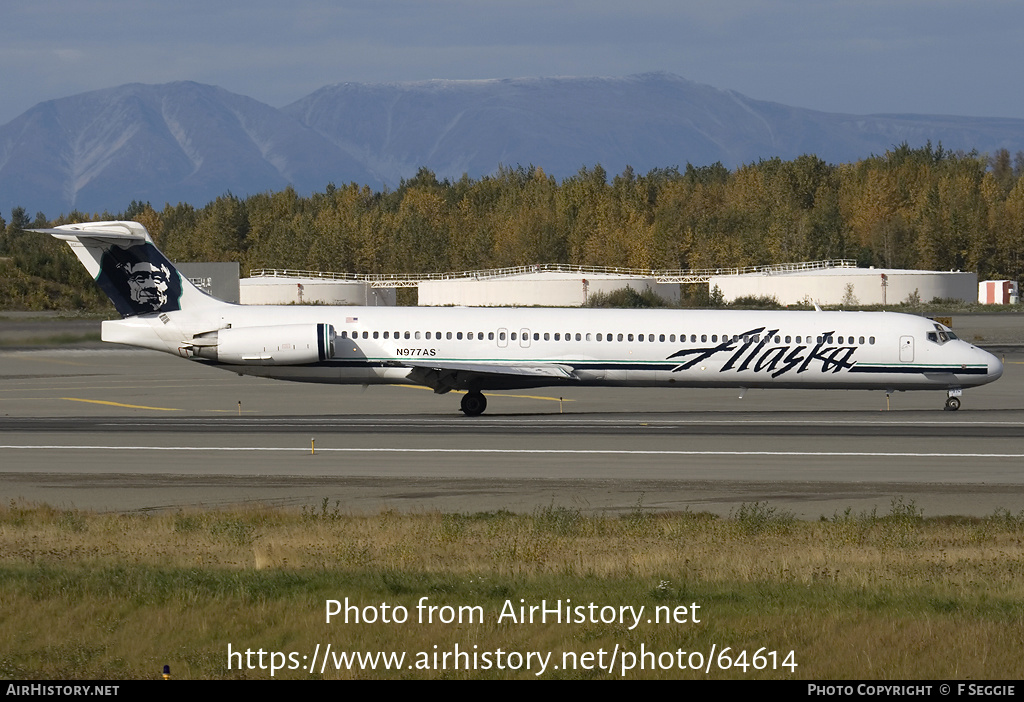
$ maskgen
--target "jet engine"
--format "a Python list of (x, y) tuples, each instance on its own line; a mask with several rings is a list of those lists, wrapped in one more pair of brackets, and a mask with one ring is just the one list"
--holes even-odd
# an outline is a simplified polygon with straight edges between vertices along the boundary
[(234, 365), (300, 365), (314, 363), (333, 357), (335, 346), (335, 330), (331, 324), (293, 324), (255, 327), (227, 328), (193, 338), (191, 351), (196, 356)]

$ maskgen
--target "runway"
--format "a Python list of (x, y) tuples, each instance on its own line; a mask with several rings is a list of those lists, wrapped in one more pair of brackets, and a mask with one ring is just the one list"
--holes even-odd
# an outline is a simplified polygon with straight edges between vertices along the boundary
[(997, 510), (1024, 511), (1024, 352), (1006, 353), (1004, 378), (991, 385), (965, 391), (960, 412), (943, 412), (944, 393), (897, 393), (887, 400), (885, 393), (848, 391), (748, 391), (742, 399), (732, 390), (566, 388), (489, 394), (489, 413), (475, 419), (460, 415), (457, 394), (439, 396), (421, 388), (377, 386), (368, 388), (295, 384), (238, 376), (163, 355), (115, 348), (105, 350), (0, 351), (0, 497), (103, 511), (144, 511), (259, 503), (350, 510), (530, 511), (551, 505), (591, 512), (689, 511), (726, 515), (744, 503), (762, 502), (810, 520), (850, 510), (888, 512), (894, 499), (913, 503), (927, 516), (950, 514), (988, 516)]

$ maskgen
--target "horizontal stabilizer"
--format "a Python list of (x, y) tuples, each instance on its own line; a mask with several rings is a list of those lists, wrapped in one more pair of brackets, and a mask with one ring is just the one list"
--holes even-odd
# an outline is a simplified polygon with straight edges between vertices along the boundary
[(145, 236), (122, 229), (103, 229), (75, 230), (66, 226), (61, 228), (31, 229), (30, 232), (49, 234), (59, 239), (67, 241), (80, 241), (84, 243), (94, 242), (98, 244), (115, 244), (125, 246), (142, 243), (147, 240)]

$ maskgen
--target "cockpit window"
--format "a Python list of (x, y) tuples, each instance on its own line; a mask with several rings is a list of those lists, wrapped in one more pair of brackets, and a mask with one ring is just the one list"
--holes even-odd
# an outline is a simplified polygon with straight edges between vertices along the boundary
[(948, 331), (936, 323), (935, 327), (936, 331), (928, 332), (927, 337), (928, 340), (939, 345), (943, 345), (949, 341), (957, 339), (957, 336), (952, 331)]

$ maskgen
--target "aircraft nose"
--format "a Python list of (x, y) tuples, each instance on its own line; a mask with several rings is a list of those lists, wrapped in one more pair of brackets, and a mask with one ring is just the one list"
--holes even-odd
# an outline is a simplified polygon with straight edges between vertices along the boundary
[(986, 353), (987, 357), (987, 371), (986, 378), (989, 382), (997, 380), (1003, 373), (1003, 365), (999, 358), (991, 354)]

